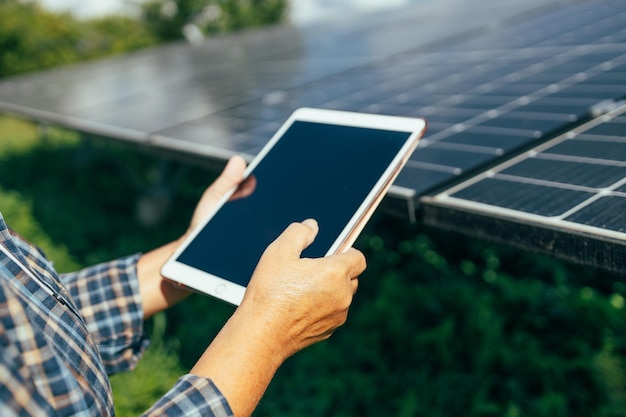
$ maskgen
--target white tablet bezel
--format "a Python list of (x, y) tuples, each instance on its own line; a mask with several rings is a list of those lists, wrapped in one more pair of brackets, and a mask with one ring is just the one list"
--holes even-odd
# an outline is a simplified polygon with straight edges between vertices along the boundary
[[(366, 198), (355, 212), (327, 253), (328, 255), (345, 250), (351, 246), (416, 147), (426, 128), (425, 119), (347, 112), (343, 111), (307, 108), (299, 108), (291, 115), (247, 167), (244, 177), (248, 177), (253, 170), (294, 122), (298, 121), (331, 124), (342, 126), (358, 127), (405, 132), (411, 132), (401, 149), (379, 179)], [(161, 274), (169, 281), (196, 291), (213, 296), (235, 305), (239, 305), (245, 293), (246, 287), (240, 285), (177, 261), (179, 256), (201, 231), (215, 214), (229, 199), (235, 191), (234, 188), (224, 196), (201, 225), (192, 232), (162, 267)]]

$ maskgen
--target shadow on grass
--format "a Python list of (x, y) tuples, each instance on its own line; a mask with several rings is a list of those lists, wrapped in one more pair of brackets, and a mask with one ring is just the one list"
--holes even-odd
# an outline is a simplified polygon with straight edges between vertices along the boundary
[[(31, 152), (18, 154), (3, 158), (0, 164), (0, 183), (6, 189), (16, 191), (32, 203), (34, 216), (54, 241), (62, 242), (79, 263), (85, 265), (138, 251), (146, 251), (180, 235), (186, 228), (196, 203), (205, 187), (210, 184), (215, 174), (201, 169), (180, 168), (175, 162), (170, 163), (187, 174), (179, 186), (169, 189), (161, 171), (162, 161), (131, 148), (120, 146), (100, 146), (83, 143), (79, 145), (43, 145), (34, 147)], [(162, 211), (159, 221), (149, 225), (140, 223), (138, 211), (140, 206), (156, 212)]]

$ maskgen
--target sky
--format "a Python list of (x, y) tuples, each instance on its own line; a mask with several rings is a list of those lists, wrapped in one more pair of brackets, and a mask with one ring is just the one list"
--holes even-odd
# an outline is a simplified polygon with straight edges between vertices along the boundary
[(93, 17), (121, 12), (131, 8), (132, 3), (124, 0), (99, 0), (95, 1), (73, 0), (39, 0), (39, 2), (47, 8), (56, 11), (69, 11), (79, 17)]
[[(408, 3), (414, 0), (290, 0), (290, 20), (296, 23), (307, 23), (331, 19), (335, 15), (347, 12), (368, 12), (381, 9), (397, 7)], [(47, 8), (57, 11), (69, 11), (79, 17), (92, 17), (115, 13), (132, 12), (137, 0), (99, 0), (95, 1), (75, 0), (38, 0)]]

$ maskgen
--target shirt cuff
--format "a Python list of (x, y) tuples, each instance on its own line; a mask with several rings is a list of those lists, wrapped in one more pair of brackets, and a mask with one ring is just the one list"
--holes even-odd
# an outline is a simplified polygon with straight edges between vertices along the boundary
[(170, 391), (165, 395), (149, 410), (143, 415), (146, 417), (167, 416), (178, 417), (183, 415), (186, 417), (232, 417), (233, 413), (225, 398), (211, 380), (206, 378), (190, 374), (181, 377)]

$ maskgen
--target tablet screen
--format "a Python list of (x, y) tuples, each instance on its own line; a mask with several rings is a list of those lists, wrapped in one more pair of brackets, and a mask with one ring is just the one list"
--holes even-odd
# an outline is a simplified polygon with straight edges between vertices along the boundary
[(314, 243), (303, 252), (302, 257), (324, 257), (333, 244), (412, 133), (300, 121), (295, 121), (251, 172), (257, 182), (254, 192), (248, 197), (226, 203), (205, 226), (183, 252), (179, 254), (177, 261), (231, 281), (246, 286), (265, 248), (292, 222), (313, 218), (319, 222), (319, 233)]

